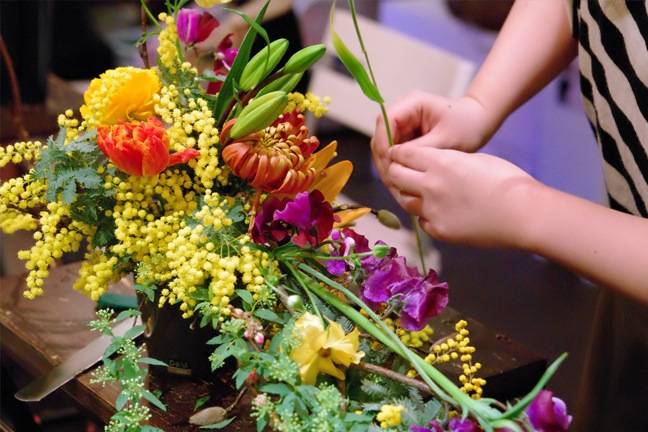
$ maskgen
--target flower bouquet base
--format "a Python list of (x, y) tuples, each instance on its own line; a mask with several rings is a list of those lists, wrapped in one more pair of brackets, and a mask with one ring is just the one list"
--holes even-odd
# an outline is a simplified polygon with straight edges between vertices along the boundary
[[(150, 365), (150, 369), (152, 373), (191, 377), (207, 380), (214, 379), (214, 374), (211, 370), (209, 356), (212, 350), (206, 343), (218, 333), (210, 327), (200, 327), (191, 320), (184, 319), (178, 314), (176, 309), (170, 306), (160, 308), (148, 301), (140, 302), (143, 322), (145, 326), (145, 340), (147, 351), (150, 356), (167, 364), (167, 366)], [(228, 368), (223, 368), (218, 374), (226, 377)]]

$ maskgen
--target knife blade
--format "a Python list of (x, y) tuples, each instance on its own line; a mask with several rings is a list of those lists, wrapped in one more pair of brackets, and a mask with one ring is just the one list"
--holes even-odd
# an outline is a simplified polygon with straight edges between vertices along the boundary
[[(36, 379), (24, 387), (15, 394), (15, 398), (24, 402), (34, 402), (39, 401), (65, 384), (81, 373), (88, 369), (101, 360), (106, 349), (110, 344), (112, 340), (111, 336), (102, 335), (91, 342), (83, 348), (77, 351), (62, 363), (56, 366), (44, 375)], [(126, 319), (116, 324), (113, 328), (113, 334), (116, 336), (122, 336), (134, 325), (132, 319)], [(135, 326), (142, 323), (138, 316)]]

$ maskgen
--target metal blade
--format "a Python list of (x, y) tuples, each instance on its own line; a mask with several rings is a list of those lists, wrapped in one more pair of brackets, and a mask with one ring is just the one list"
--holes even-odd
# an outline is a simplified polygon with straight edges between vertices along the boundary
[[(102, 335), (94, 340), (85, 347), (76, 352), (58, 366), (56, 366), (44, 375), (36, 379), (15, 394), (15, 398), (21, 401), (28, 402), (35, 402), (40, 400), (65, 384), (69, 381), (101, 360), (106, 349), (110, 344), (113, 339), (109, 336)], [(124, 333), (133, 326), (133, 319), (126, 319), (113, 327), (113, 335), (122, 337)], [(136, 326), (142, 322), (137, 318)]]

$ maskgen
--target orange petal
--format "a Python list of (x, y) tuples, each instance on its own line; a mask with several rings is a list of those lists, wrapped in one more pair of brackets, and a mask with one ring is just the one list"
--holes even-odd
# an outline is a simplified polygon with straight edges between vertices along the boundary
[(319, 190), (324, 196), (327, 201), (333, 202), (342, 189), (344, 188), (353, 171), (353, 166), (351, 162), (347, 160), (337, 163), (325, 169), (317, 180), (310, 188), (310, 190)]
[(352, 209), (340, 211), (335, 213), (335, 216), (339, 219), (334, 225), (335, 228), (340, 227), (347, 226), (357, 219), (371, 212), (371, 208), (363, 207), (362, 208)]
[(183, 164), (196, 157), (200, 155), (199, 151), (191, 148), (187, 148), (187, 149), (171, 154), (169, 160), (169, 167), (177, 164)]

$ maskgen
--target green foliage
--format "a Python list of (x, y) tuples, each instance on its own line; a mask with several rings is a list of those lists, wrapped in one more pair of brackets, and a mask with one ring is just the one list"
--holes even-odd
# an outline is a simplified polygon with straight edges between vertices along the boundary
[(46, 181), (48, 188), (46, 197), (49, 202), (54, 202), (60, 200), (66, 204), (70, 204), (72, 218), (88, 224), (97, 226), (99, 233), (95, 245), (104, 246), (114, 240), (114, 225), (104, 215), (105, 210), (112, 208), (114, 204), (112, 189), (104, 189), (104, 180), (98, 170), (102, 168), (107, 175), (115, 175), (114, 169), (108, 168), (107, 160), (95, 143), (96, 131), (87, 132), (65, 144), (66, 130), (62, 128), (55, 139), (50, 137), (46, 148), (41, 152), (41, 156), (34, 169), (34, 177)]
[[(97, 312), (97, 319), (89, 324), (90, 328), (112, 338), (111, 343), (106, 350), (103, 357), (103, 364), (95, 371), (92, 381), (94, 383), (119, 382), (122, 390), (116, 400), (115, 404), (117, 411), (111, 418), (105, 432), (154, 432), (160, 429), (141, 424), (150, 417), (150, 408), (143, 401), (147, 401), (161, 410), (166, 410), (165, 406), (155, 394), (145, 388), (146, 369), (139, 366), (144, 364), (166, 366), (164, 362), (148, 357), (143, 357), (141, 348), (137, 346), (134, 340), (143, 330), (140, 326), (131, 327), (123, 336), (117, 336), (113, 334), (112, 327), (113, 323), (140, 316), (139, 310), (127, 310), (120, 313), (116, 318), (112, 319), (113, 311), (108, 309), (102, 309)], [(110, 358), (114, 353), (120, 354), (116, 359)]]

